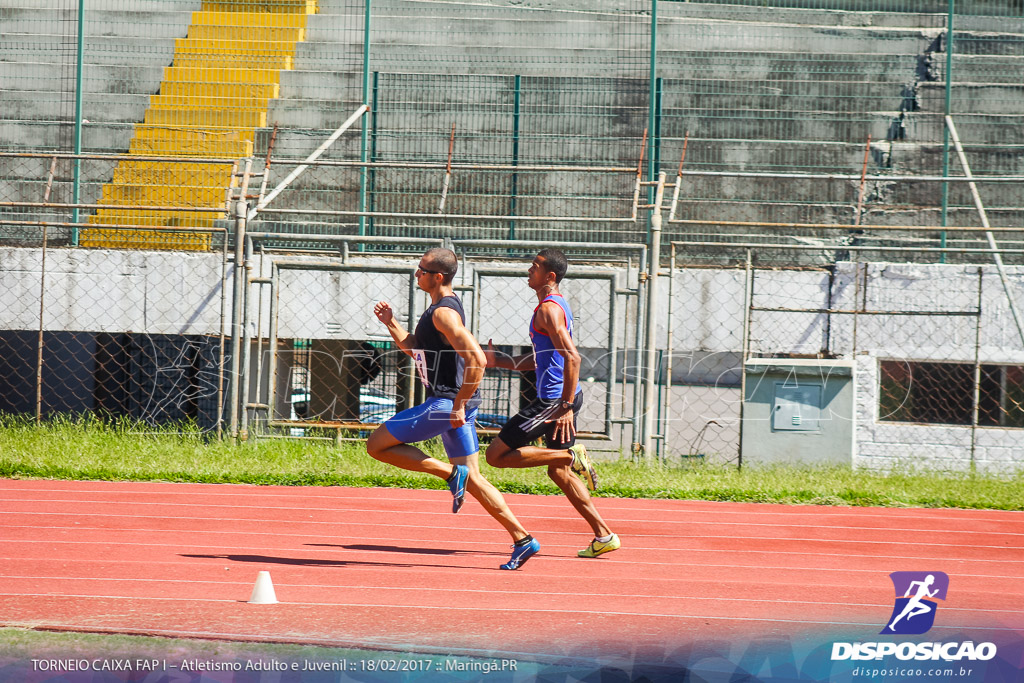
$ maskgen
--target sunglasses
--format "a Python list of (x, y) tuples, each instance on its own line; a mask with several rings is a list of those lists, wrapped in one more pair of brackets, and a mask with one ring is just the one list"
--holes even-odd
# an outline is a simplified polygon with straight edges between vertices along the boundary
[(418, 275), (419, 274), (443, 274), (441, 275), (447, 274), (443, 271), (437, 271), (425, 269), (419, 266), (416, 271)]

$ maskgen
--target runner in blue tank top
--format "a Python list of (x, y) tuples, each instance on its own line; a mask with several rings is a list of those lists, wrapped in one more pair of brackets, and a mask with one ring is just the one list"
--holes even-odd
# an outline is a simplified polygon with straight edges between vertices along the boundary
[[(516, 569), (540, 548), (539, 544), (521, 525), (509, 509), (500, 491), (484, 478), (479, 469), (479, 444), (475, 427), (478, 399), (477, 388), (483, 376), (486, 356), (465, 325), (465, 316), (461, 302), (453, 291), (452, 283), (459, 262), (452, 250), (436, 248), (426, 251), (416, 271), (417, 286), (431, 296), (431, 304), (421, 316), (414, 333), (409, 333), (396, 320), (390, 304), (379, 301), (374, 308), (375, 315), (386, 327), (400, 350), (414, 358), (419, 377), (427, 389), (428, 399), (420, 405), (401, 411), (375, 430), (367, 441), (367, 452), (375, 459), (408, 470), (428, 473), (446, 480), (453, 495), (453, 512), (459, 512), (467, 490), (509, 532), (513, 540), (513, 556), (501, 569)], [(435, 437), (441, 437), (450, 465), (429, 456), (411, 444)]]
[[(597, 488), (596, 473), (584, 446), (575, 442), (577, 416), (582, 406), (583, 396), (578, 384), (581, 358), (575, 344), (572, 310), (558, 288), (569, 266), (563, 253), (554, 249), (545, 249), (534, 259), (528, 273), (528, 284), (536, 293), (539, 301), (530, 323), (530, 336), (534, 353), (513, 357), (497, 353), (490, 341), (486, 350), (487, 366), (522, 371), (535, 370), (538, 397), (509, 420), (486, 451), (487, 462), (497, 468), (519, 468), (547, 466), (549, 476), (593, 529), (594, 539), (587, 548), (578, 552), (578, 556), (592, 558), (620, 548), (620, 540), (599, 514), (588, 491)], [(544, 437), (546, 448), (528, 445)]]

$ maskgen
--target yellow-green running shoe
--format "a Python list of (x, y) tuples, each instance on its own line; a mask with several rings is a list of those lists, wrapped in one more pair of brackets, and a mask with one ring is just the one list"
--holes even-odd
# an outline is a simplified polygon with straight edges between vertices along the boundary
[(613, 551), (620, 548), (621, 544), (618, 536), (613, 533), (610, 539), (606, 542), (601, 542), (595, 538), (591, 543), (589, 547), (583, 550), (578, 551), (578, 556), (586, 558), (595, 558), (605, 553)]
[(591, 491), (596, 490), (598, 482), (597, 475), (591, 460), (586, 452), (585, 446), (581, 444), (577, 444), (568, 449), (573, 456), (573, 460), (570, 466), (571, 470), (583, 480)]

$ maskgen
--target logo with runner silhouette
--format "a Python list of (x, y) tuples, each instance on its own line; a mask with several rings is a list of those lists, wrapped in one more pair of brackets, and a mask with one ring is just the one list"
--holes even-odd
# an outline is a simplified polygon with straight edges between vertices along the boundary
[(948, 575), (942, 572), (916, 572), (902, 571), (889, 574), (895, 589), (895, 602), (892, 614), (881, 634), (894, 634), (913, 635), (926, 633), (933, 626), (938, 604), (936, 600), (945, 600), (949, 584)]

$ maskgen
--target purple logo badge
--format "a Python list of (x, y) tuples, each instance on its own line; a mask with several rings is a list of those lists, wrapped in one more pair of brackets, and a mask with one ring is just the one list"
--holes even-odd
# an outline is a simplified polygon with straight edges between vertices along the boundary
[(937, 600), (945, 600), (949, 584), (948, 575), (942, 572), (918, 572), (902, 571), (889, 574), (895, 589), (895, 602), (892, 614), (886, 626), (880, 634), (901, 634), (905, 635), (922, 634), (932, 628), (937, 610)]

